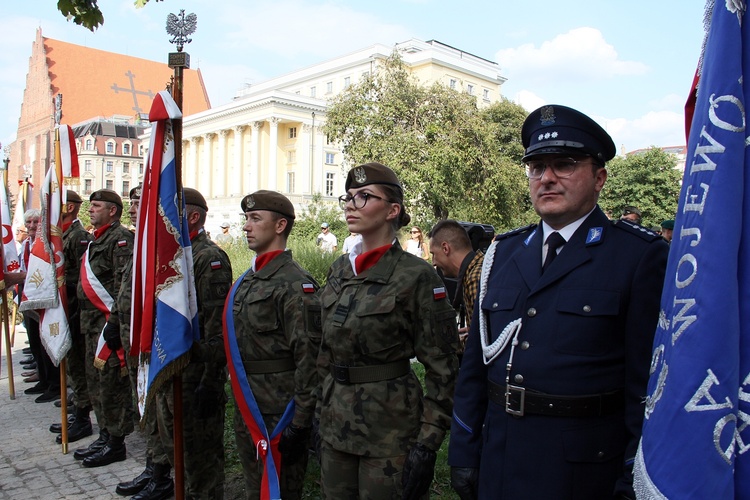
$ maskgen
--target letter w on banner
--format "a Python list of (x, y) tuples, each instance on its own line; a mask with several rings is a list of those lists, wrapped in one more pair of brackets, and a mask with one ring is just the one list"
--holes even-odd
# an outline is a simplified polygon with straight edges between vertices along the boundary
[(707, 37), (698, 71), (698, 86), (688, 144), (688, 154), (662, 298), (660, 318), (656, 332), (642, 437), (634, 468), (636, 493), (639, 499), (750, 498), (750, 266), (750, 186), (747, 118), (748, 90), (743, 86), (746, 75), (750, 79), (750, 26), (744, 0), (707, 2)]
[[(75, 149), (66, 148), (62, 149), (59, 139), (55, 144), (55, 163), (48, 170), (42, 190), (42, 218), (37, 237), (32, 246), (22, 300), (19, 310), (38, 310), (40, 317), (40, 335), (42, 342), (54, 365), (57, 367), (70, 348), (71, 342), (67, 313), (67, 300), (64, 276), (64, 268), (62, 218), (63, 195), (60, 175), (62, 170), (69, 173), (71, 164), (78, 165)], [(72, 136), (69, 125), (58, 126), (59, 135)]]
[(189, 350), (200, 335), (197, 318), (197, 306), (194, 281), (192, 251), (182, 195), (175, 168), (175, 147), (171, 120), (182, 117), (179, 108), (166, 91), (160, 91), (154, 99), (149, 115), (152, 126), (149, 155), (144, 178), (135, 241), (131, 319), (131, 356), (139, 356), (137, 389), (139, 410), (142, 418), (155, 389), (183, 369), (189, 361)]

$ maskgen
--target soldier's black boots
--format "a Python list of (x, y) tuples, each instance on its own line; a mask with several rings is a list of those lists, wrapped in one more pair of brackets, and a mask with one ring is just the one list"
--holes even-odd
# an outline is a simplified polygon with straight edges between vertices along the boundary
[[(60, 434), (62, 431), (62, 424), (60, 423), (54, 423), (50, 425), (49, 430), (51, 433)], [(73, 424), (75, 420), (75, 416), (73, 415), (69, 415), (68, 418), (68, 429)]]
[(82, 448), (75, 450), (74, 455), (75, 460), (82, 460), (96, 453), (104, 447), (107, 443), (110, 437), (109, 432), (105, 429), (101, 429), (99, 435), (98, 439), (93, 442), (86, 448)]
[[(89, 408), (83, 408), (83, 409), (76, 407), (74, 420), (71, 424), (69, 418), (68, 435), (68, 442), (74, 442), (88, 436), (93, 435), (93, 431), (89, 413), (91, 409)], [(58, 435), (56, 439), (57, 444), (62, 444), (62, 436)], [(50, 428), (51, 432), (53, 427), (61, 425), (60, 424), (54, 424)], [(60, 427), (60, 434), (62, 431), (61, 426)]]
[(126, 447), (124, 442), (125, 436), (118, 436), (110, 435), (109, 440), (103, 448), (91, 456), (84, 458), (82, 465), (89, 468), (105, 466), (115, 462), (124, 461), (126, 458)]
[(153, 475), (154, 465), (151, 457), (147, 457), (146, 467), (143, 472), (142, 472), (131, 481), (123, 482), (119, 483), (116, 488), (116, 492), (118, 495), (127, 496), (134, 495), (144, 489)]
[(168, 464), (154, 464), (153, 475), (144, 489), (130, 499), (133, 500), (165, 500), (170, 498), (174, 493), (174, 484), (170, 474), (171, 466)]

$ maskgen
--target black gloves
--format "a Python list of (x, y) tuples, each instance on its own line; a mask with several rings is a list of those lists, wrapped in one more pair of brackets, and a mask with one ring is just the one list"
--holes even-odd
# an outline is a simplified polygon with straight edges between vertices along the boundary
[(279, 443), (279, 451), (281, 452), (283, 460), (288, 463), (295, 463), (308, 452), (308, 444), (311, 433), (311, 427), (299, 427), (289, 424), (283, 431)]
[(474, 500), (478, 498), (478, 485), (479, 469), (473, 468), (451, 467), (451, 486), (457, 493), (461, 500)]
[(410, 450), (404, 465), (402, 474), (403, 500), (419, 499), (428, 492), (433, 479), (437, 455), (435, 451), (431, 450), (421, 443), (416, 443)]
[(220, 395), (219, 391), (211, 387), (205, 385), (202, 383), (197, 386), (194, 393), (193, 410), (194, 414), (200, 419), (207, 419), (215, 413), (220, 403)]
[(122, 348), (122, 344), (121, 339), (119, 333), (119, 328), (109, 323), (107, 323), (104, 328), (103, 332), (103, 336), (106, 343), (109, 348), (113, 351), (115, 351)]

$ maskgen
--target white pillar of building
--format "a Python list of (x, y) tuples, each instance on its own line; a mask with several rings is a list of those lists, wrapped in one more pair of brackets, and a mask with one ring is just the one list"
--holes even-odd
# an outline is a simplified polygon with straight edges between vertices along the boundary
[(311, 148), (312, 160), (312, 170), (313, 174), (312, 181), (313, 192), (324, 194), (324, 172), (322, 155), (323, 147), (323, 136), (319, 133), (320, 127), (313, 127), (312, 134), (312, 138), (313, 144)]
[(203, 154), (202, 165), (200, 165), (200, 182), (197, 187), (200, 192), (207, 198), (212, 197), (213, 190), (211, 180), (212, 139), (215, 134), (213, 133), (208, 133), (203, 135)]
[(260, 189), (260, 185), (259, 181), (260, 177), (260, 168), (259, 164), (260, 150), (260, 130), (263, 125), (264, 121), (257, 121), (252, 123), (252, 146), (250, 166), (250, 181), (249, 192), (254, 192)]
[(199, 136), (194, 136), (189, 139), (190, 146), (189, 155), (189, 163), (185, 180), (185, 184), (189, 187), (193, 187), (198, 185), (198, 146), (200, 138)]
[(312, 125), (308, 124), (302, 124), (302, 134), (300, 138), (300, 149), (298, 175), (297, 191), (302, 194), (313, 194), (312, 177), (313, 158), (312, 151), (312, 144), (311, 140), (313, 131)]
[(230, 179), (231, 179), (228, 192), (230, 196), (240, 195), (244, 192), (242, 180), (243, 178), (243, 160), (242, 155), (243, 137), (242, 135), (245, 125), (241, 125), (233, 127), (234, 147), (234, 156), (232, 165), (227, 165), (227, 167), (231, 172)]
[(278, 149), (278, 126), (280, 119), (276, 117), (273, 117), (269, 119), (270, 125), (269, 144), (268, 167), (268, 180), (267, 187), (269, 190), (276, 191), (277, 189), (278, 161), (277, 157)]
[(217, 164), (214, 169), (215, 179), (213, 197), (224, 197), (226, 193), (226, 174), (228, 167), (226, 157), (226, 139), (230, 131), (229, 129), (221, 129), (218, 134), (219, 138), (218, 145), (218, 159)]

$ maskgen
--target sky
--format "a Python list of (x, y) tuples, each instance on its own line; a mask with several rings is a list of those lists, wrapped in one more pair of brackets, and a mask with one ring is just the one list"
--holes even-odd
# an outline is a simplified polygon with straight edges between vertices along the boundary
[(213, 108), (230, 101), (238, 89), (380, 43), (390, 45), (412, 39), (435, 40), (498, 63), (501, 76), (508, 79), (501, 89), (504, 96), (531, 111), (544, 104), (559, 104), (573, 107), (591, 116), (611, 134), (620, 154), (649, 146), (684, 146), (684, 107), (703, 43), (703, 0), (577, 0), (524, 2), (503, 0), (464, 2), (437, 0), (384, 0), (379, 2), (350, 0), (152, 0), (143, 8), (135, 9), (133, 0), (98, 0), (106, 22), (94, 33), (65, 19), (57, 9), (55, 0), (4, 2), (0, 26), (0, 144), (9, 145), (15, 138), (35, 31), (40, 26), (44, 37), (166, 63), (168, 53), (175, 50), (165, 29), (167, 15), (181, 10), (198, 15), (198, 28), (184, 50), (191, 55), (191, 69), (200, 68)]

